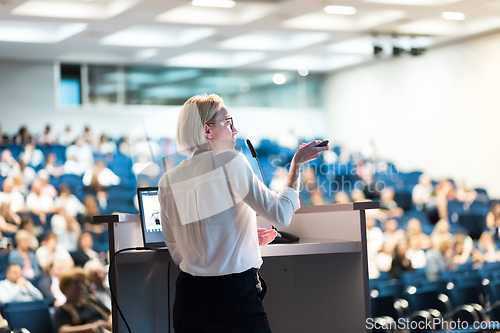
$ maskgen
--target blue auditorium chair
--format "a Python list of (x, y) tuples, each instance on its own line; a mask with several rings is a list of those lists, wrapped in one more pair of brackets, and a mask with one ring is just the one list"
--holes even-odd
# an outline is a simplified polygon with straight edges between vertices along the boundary
[(60, 177), (60, 179), (59, 183), (62, 184), (67, 184), (70, 188), (72, 193), (76, 195), (83, 192), (83, 184), (82, 179), (83, 177), (77, 175), (71, 174), (65, 174)]
[(66, 146), (60, 145), (52, 145), (48, 151), (46, 152), (49, 153), (53, 153), (56, 155), (56, 159), (58, 164), (59, 165), (63, 164), (66, 160)]
[(9, 323), (10, 329), (19, 329), (24, 328), (28, 330), (32, 333), (53, 333), (53, 327), (48, 305), (43, 301), (39, 301), (35, 302), (11, 303), (4, 305), (3, 312), (5, 318)]

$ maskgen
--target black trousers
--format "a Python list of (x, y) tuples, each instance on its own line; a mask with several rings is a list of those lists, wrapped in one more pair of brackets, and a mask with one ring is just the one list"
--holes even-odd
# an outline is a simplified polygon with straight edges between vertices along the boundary
[(214, 277), (204, 277), (194, 276), (181, 271), (176, 282), (176, 292), (173, 315), (175, 333), (271, 333), (267, 317), (262, 305), (263, 291), (258, 289), (259, 281), (256, 269), (253, 268), (241, 273)]

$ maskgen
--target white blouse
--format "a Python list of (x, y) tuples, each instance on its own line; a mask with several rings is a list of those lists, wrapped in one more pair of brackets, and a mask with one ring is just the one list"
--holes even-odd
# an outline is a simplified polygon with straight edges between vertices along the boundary
[(256, 212), (274, 224), (281, 226), (288, 226), (293, 213), (300, 207), (298, 193), (291, 188), (285, 188), (278, 194), (269, 190), (253, 172), (246, 157), (236, 151), (232, 150), (221, 152), (206, 151), (182, 162), (175, 168), (164, 175), (159, 182), (159, 199), (161, 207), (161, 219), (163, 235), (172, 258), (184, 272), (197, 276), (217, 276), (243, 272), (253, 267), (259, 268), (262, 262), (257, 233)]

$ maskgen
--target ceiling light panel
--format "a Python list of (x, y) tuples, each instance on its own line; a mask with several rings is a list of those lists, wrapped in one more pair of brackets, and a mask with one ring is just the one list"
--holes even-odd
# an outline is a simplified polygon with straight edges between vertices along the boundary
[(219, 68), (230, 68), (245, 65), (265, 58), (265, 52), (234, 52), (230, 53), (214, 52), (191, 52), (167, 60), (165, 64), (169, 66), (182, 67)]
[(101, 39), (101, 44), (106, 45), (115, 45), (137, 47), (177, 47), (189, 44), (198, 41), (214, 34), (216, 29), (210, 28), (194, 28), (172, 27), (148, 26), (133, 26), (112, 34)]
[[(373, 47), (376, 45), (383, 48), (384, 54), (388, 55), (392, 53), (392, 48), (394, 44), (395, 40), (392, 36), (382, 35), (375, 37), (369, 35), (361, 37), (332, 44), (326, 48), (328, 52), (339, 54), (364, 55), (373, 55)], [(397, 36), (396, 41), (398, 46), (404, 49), (410, 49), (413, 47), (425, 48), (431, 46), (436, 42), (436, 37), (418, 36), (413, 37), (407, 36)]]
[(363, 0), (363, 2), (368, 3), (375, 3), (395, 5), (400, 5), (421, 6), (442, 6), (462, 1), (463, 0)]
[(133, 7), (140, 0), (125, 0), (103, 1), (86, 1), (64, 0), (30, 0), (25, 2), (11, 11), (12, 15), (32, 16), (43, 17), (63, 18), (82, 19), (107, 19), (115, 16)]
[(268, 63), (267, 67), (271, 69), (292, 70), (297, 70), (300, 68), (307, 68), (312, 71), (322, 71), (320, 72), (328, 71), (364, 62), (372, 59), (372, 57), (356, 55), (293, 55), (271, 61)]
[(14, 21), (0, 21), (0, 41), (32, 43), (57, 43), (74, 35), (86, 29), (87, 24), (83, 23), (64, 23), (42, 22)]
[(219, 8), (197, 7), (190, 5), (185, 5), (177, 7), (161, 14), (156, 17), (156, 21), (161, 22), (193, 24), (222, 25), (242, 25), (259, 19), (269, 14), (276, 8), (277, 4), (265, 3), (238, 3), (232, 8)]
[(500, 17), (478, 17), (469, 19), (462, 21), (453, 21), (445, 20), (440, 17), (433, 19), (428, 19), (420, 20), (399, 26), (395, 29), (397, 33), (430, 35), (439, 36), (464, 36), (472, 34), (479, 33), (494, 29), (500, 28)]
[(322, 11), (310, 13), (293, 18), (283, 22), (284, 27), (296, 29), (319, 30), (344, 31), (357, 31), (374, 28), (380, 25), (396, 21), (401, 19), (407, 17), (407, 12), (402, 10), (374, 10), (352, 15), (336, 15), (334, 20), (331, 15)]
[(224, 49), (245, 50), (292, 50), (312, 45), (328, 40), (330, 37), (328, 33), (303, 32), (303, 33), (278, 32), (266, 31), (257, 31), (252, 33), (238, 36), (219, 43), (219, 47)]
[(352, 15), (356, 14), (356, 9), (355, 7), (347, 6), (338, 6), (330, 5), (325, 7), (324, 8), (324, 12), (328, 14), (348, 15)]
[(210, 7), (227, 8), (231, 8), (235, 6), (236, 5), (235, 1), (231, 0), (192, 0), (192, 6)]

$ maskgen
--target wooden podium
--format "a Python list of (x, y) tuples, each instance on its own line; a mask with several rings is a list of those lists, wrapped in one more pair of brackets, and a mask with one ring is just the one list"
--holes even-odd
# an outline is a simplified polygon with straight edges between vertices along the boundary
[[(365, 321), (370, 315), (369, 283), (366, 251), (365, 210), (379, 207), (379, 202), (360, 202), (347, 204), (303, 207), (296, 212), (289, 227), (278, 229), (300, 236), (300, 242), (292, 244), (273, 244), (260, 247), (264, 262), (261, 268), (261, 273), (269, 288), (263, 303), (273, 333), (302, 333), (306, 332), (323, 333), (335, 332), (340, 333), (367, 332)], [(158, 333), (174, 332), (171, 316), (175, 292), (175, 283), (179, 269), (173, 262), (167, 250), (134, 251), (118, 253), (110, 270), (110, 282), (120, 307), (133, 333)], [(109, 223), (110, 256), (120, 249), (143, 246), (142, 234), (138, 215), (125, 215), (95, 216), (94, 222)], [(113, 303), (113, 333), (125, 333), (129, 332)], [(271, 228), (271, 224), (258, 215), (257, 220), (259, 227)]]

